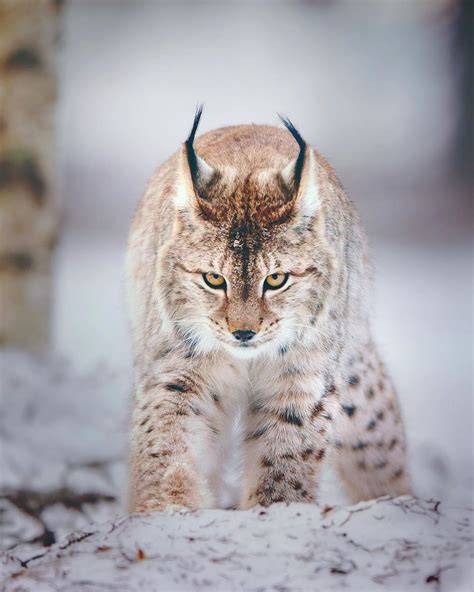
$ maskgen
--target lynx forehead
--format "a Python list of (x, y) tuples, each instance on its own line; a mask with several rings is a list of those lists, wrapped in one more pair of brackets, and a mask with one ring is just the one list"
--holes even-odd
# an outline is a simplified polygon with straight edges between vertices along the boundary
[(357, 215), (330, 166), (285, 117), (283, 129), (258, 125), (244, 125), (219, 129), (195, 138), (202, 112), (198, 108), (190, 135), (178, 152), (156, 171), (138, 208), (130, 234), (128, 253), (128, 283), (136, 369), (131, 449), (130, 509), (140, 511), (185, 507), (191, 509), (221, 504), (221, 477), (229, 429), (242, 416), (240, 495), (232, 504), (241, 508), (280, 501), (315, 501), (320, 468), (325, 460), (334, 462), (344, 485), (354, 499), (409, 492), (403, 428), (394, 389), (373, 344), (368, 317), (369, 267), (365, 238)]
[[(198, 109), (190, 136), (185, 143), (185, 152), (188, 162), (189, 171), (194, 190), (197, 196), (197, 203), (203, 218), (231, 229), (231, 234), (252, 236), (273, 225), (283, 223), (295, 215), (295, 203), (303, 174), (307, 177), (311, 174), (311, 168), (314, 164), (311, 150), (290, 121), (285, 118), (281, 119), (296, 141), (294, 149), (297, 154), (279, 170), (266, 166), (266, 161), (260, 157), (245, 163), (237, 162), (238, 169), (231, 166), (211, 166), (201, 157), (197, 156), (194, 147), (194, 140), (203, 110)], [(305, 179), (306, 184), (311, 180)], [(299, 147), (298, 153), (295, 146)]]

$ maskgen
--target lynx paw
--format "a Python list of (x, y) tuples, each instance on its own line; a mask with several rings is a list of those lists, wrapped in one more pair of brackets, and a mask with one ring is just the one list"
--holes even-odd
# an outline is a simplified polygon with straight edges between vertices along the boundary
[(161, 478), (158, 489), (153, 491), (144, 490), (132, 506), (131, 511), (141, 513), (162, 512), (173, 513), (177, 512), (182, 513), (199, 509), (210, 506), (210, 499), (203, 484), (199, 482), (198, 478), (194, 471), (187, 465), (179, 463), (171, 465), (165, 472)]

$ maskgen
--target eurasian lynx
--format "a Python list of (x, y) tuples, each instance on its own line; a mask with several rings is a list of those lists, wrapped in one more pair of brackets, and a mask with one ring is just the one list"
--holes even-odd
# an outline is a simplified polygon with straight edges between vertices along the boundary
[(139, 206), (131, 230), (128, 254), (128, 281), (134, 340), (136, 374), (130, 463), (130, 510), (142, 512), (178, 508), (196, 509), (216, 506), (228, 432), (239, 415), (241, 422), (242, 475), (239, 508), (282, 502), (314, 502), (322, 462), (331, 459), (353, 500), (410, 492), (403, 427), (395, 392), (374, 345), (369, 325), (367, 296), (371, 276), (365, 238), (356, 213), (333, 171), (323, 157), (305, 142), (289, 120), (282, 119), (286, 129), (260, 125), (244, 125), (211, 131), (193, 142), (202, 111), (198, 109), (191, 134), (180, 150), (156, 171)]

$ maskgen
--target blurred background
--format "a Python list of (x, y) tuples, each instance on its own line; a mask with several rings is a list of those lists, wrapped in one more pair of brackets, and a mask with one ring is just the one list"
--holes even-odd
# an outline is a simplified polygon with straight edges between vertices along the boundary
[[(49, 508), (65, 487), (78, 505), (116, 500), (123, 477), (128, 406), (132, 386), (130, 345), (123, 286), (123, 265), (127, 232), (137, 202), (156, 166), (174, 152), (188, 134), (197, 102), (205, 103), (201, 132), (235, 123), (278, 123), (276, 113), (286, 113), (309, 141), (328, 158), (360, 211), (371, 242), (376, 271), (374, 327), (382, 352), (399, 388), (409, 441), (416, 492), (427, 498), (440, 498), (452, 504), (472, 504), (473, 481), (472, 328), (473, 50), (473, 3), (468, 0), (335, 0), (274, 2), (99, 0), (36, 1), (0, 0), (8, 9), (8, 40), (0, 42), (3, 64), (0, 99), (9, 110), (0, 120), (0, 214), (3, 233), (0, 267), (0, 312), (10, 331), (1, 336), (7, 348), (2, 357), (0, 484), (16, 508), (31, 510), (31, 501), (20, 502), (16, 491), (50, 495), (40, 509), (50, 531), (66, 526)], [(331, 503), (337, 496), (329, 478), (321, 501)], [(11, 151), (16, 141), (9, 129), (17, 130), (25, 149)], [(33, 324), (40, 324), (34, 343), (28, 343)], [(33, 348), (44, 352), (25, 356), (20, 350)], [(47, 253), (37, 266), (35, 258), (40, 251)]]

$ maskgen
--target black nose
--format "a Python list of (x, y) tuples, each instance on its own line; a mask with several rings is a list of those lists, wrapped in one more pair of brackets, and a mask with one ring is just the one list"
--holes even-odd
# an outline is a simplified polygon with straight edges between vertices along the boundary
[(249, 330), (237, 330), (232, 333), (235, 338), (239, 341), (243, 343), (250, 341), (254, 336), (255, 335), (255, 331)]

